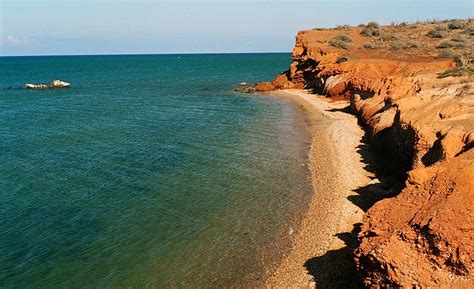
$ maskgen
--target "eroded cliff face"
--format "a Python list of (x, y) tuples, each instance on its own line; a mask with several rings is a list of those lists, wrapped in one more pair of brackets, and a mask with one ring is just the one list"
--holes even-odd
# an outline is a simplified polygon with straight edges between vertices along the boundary
[[(290, 69), (280, 75), (273, 82), (257, 84), (256, 90), (267, 90), (293, 88), (305, 88), (331, 98), (347, 99), (353, 112), (358, 116), (366, 128), (372, 144), (383, 156), (384, 166), (394, 174), (405, 175), (405, 185), (399, 194), (378, 202), (367, 211), (359, 238), (360, 243), (355, 252), (355, 258), (363, 283), (368, 286), (445, 287), (474, 287), (474, 149), (474, 98), (472, 86), (474, 82), (472, 73), (454, 77), (438, 78), (439, 74), (460, 65), (469, 66), (467, 70), (472, 72), (469, 59), (460, 64), (452, 58), (439, 58), (437, 46), (440, 40), (426, 37), (418, 46), (397, 51), (382, 48), (364, 49), (366, 41), (378, 42), (378, 38), (365, 37), (360, 34), (363, 28), (356, 27), (342, 31), (336, 29), (303, 31), (298, 33)], [(351, 38), (350, 47), (345, 49), (329, 44), (331, 40), (343, 34)], [(427, 32), (416, 28), (404, 27), (406, 37)]]
[(361, 243), (356, 251), (356, 259), (359, 271), (363, 274), (363, 282), (367, 285), (397, 286), (410, 287), (416, 286), (436, 288), (442, 287), (473, 288), (473, 257), (474, 249), (472, 235), (474, 228), (472, 220), (472, 209), (474, 205), (472, 191), (474, 187), (474, 150), (470, 150), (447, 162), (410, 171), (405, 189), (396, 197), (382, 200), (371, 208), (365, 218), (362, 231), (359, 236)]

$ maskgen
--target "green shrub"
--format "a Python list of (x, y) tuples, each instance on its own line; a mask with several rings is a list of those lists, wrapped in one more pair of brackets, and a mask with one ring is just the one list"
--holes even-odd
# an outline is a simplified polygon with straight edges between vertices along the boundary
[(349, 36), (344, 34), (340, 34), (333, 38), (334, 39), (346, 42), (353, 42), (353, 39)]
[(353, 46), (352, 45), (353, 40), (350, 36), (346, 35), (338, 35), (336, 36), (330, 40), (329, 39), (329, 44), (332, 46), (339, 48), (347, 49)]
[(349, 59), (349, 57), (344, 55), (339, 57), (338, 57), (336, 61), (337, 64), (348, 61)]
[(360, 33), (361, 35), (366, 36), (380, 36), (381, 33), (379, 29), (367, 27), (365, 27)]
[(462, 35), (459, 34), (454, 36), (451, 39), (451, 41), (464, 43), (465, 42), (467, 41), (466, 38)]
[(474, 26), (466, 26), (463, 31), (463, 33), (468, 35), (473, 36), (474, 34)]
[(375, 28), (371, 28), (367, 26), (360, 32), (361, 35), (366, 36), (380, 36), (380, 30)]
[(448, 49), (444, 50), (439, 53), (437, 57), (440, 58), (451, 58), (455, 56), (456, 55), (454, 51), (451, 49)]
[(442, 30), (430, 30), (426, 35), (431, 38), (444, 38), (446, 36), (447, 32)]
[(448, 29), (454, 30), (455, 29), (460, 29), (464, 28), (465, 25), (462, 22), (458, 21), (454, 21), (449, 24), (448, 25)]
[(418, 43), (420, 42), (413, 40), (411, 40), (407, 42), (403, 41), (398, 41), (391, 43), (390, 50), (395, 51), (411, 48), (418, 48), (422, 47), (421, 43)]
[(469, 84), (466, 84), (461, 87), (463, 89), (461, 90), (468, 91), (473, 87)]
[(373, 21), (370, 22), (365, 26), (368, 27), (376, 29), (379, 29), (380, 27), (380, 26), (377, 22)]
[(400, 40), (400, 36), (396, 34), (391, 34), (385, 33), (381, 35), (381, 39), (385, 41), (395, 41)]
[(392, 51), (396, 51), (401, 50), (407, 48), (407, 47), (406, 43), (405, 43), (401, 41), (397, 41), (397, 42), (392, 43), (390, 47), (391, 52)]
[(474, 74), (474, 68), (473, 68), (468, 65), (468, 61), (461, 55), (454, 55), (454, 62), (456, 63), (456, 67), (451, 68), (438, 75), (438, 78), (443, 78), (452, 76), (453, 77), (463, 76), (466, 75), (470, 75), (470, 76)]
[(463, 70), (458, 68), (451, 68), (447, 70), (439, 74), (438, 73), (438, 78), (443, 78), (452, 76), (454, 77), (458, 77), (463, 75)]
[(452, 58), (454, 58), (454, 62), (455, 62), (457, 67), (466, 67), (468, 62), (466, 58), (465, 58), (461, 55), (456, 55)]
[(362, 45), (362, 48), (369, 49), (375, 49), (377, 48), (375, 44), (373, 43), (366, 43)]
[(474, 73), (474, 68), (466, 67), (453, 67), (455, 68), (451, 68), (443, 72), (438, 75), (438, 78), (453, 77), (458, 77), (466, 75), (473, 75)]
[(352, 27), (350, 25), (344, 24), (346, 25), (340, 25), (336, 26), (336, 28), (334, 29), (339, 30), (350, 30)]
[(369, 22), (360, 33), (361, 35), (366, 36), (380, 36), (381, 32), (380, 31), (380, 25), (376, 22)]
[(461, 48), (465, 47), (465, 44), (462, 42), (457, 42), (449, 40), (446, 40), (442, 41), (435, 47), (439, 49), (452, 48)]
[(415, 40), (411, 40), (407, 42), (406, 47), (409, 48), (420, 48), (422, 47), (421, 43)]

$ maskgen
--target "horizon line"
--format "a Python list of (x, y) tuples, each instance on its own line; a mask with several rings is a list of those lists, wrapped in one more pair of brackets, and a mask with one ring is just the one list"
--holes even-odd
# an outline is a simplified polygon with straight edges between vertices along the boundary
[(22, 55), (0, 55), (0, 57), (37, 57), (60, 56), (126, 56), (155, 55), (205, 55), (228, 54), (264, 54), (269, 53), (267, 54), (275, 53), (273, 54), (282, 53), (280, 54), (287, 53), (291, 53), (291, 51), (251, 51), (249, 52), (173, 52), (151, 53), (109, 53), (73, 54), (44, 54)]

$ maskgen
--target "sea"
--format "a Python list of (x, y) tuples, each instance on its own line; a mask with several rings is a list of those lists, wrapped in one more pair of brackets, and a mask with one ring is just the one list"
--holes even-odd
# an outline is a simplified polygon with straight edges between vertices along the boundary
[[(292, 237), (298, 229), (300, 217), (313, 193), (307, 167), (310, 140), (302, 109), (289, 100), (266, 94), (241, 94), (232, 90), (241, 82), (269, 81), (291, 64), (290, 53), (262, 53), (258, 54), (208, 54), (0, 57), (0, 288), (102, 288), (233, 287), (260, 286), (291, 247)], [(70, 82), (72, 87), (65, 89), (27, 90), (24, 83), (47, 83), (56, 79)]]

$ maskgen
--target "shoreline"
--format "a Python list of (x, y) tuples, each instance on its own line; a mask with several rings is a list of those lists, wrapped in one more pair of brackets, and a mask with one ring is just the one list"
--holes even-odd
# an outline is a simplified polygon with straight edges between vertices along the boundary
[(309, 154), (309, 169), (314, 192), (306, 211), (302, 214), (300, 226), (293, 236), (292, 247), (276, 268), (268, 277), (265, 282), (266, 288), (283, 287), (312, 287), (316, 286), (327, 287), (341, 287), (350, 285), (354, 286), (356, 274), (350, 250), (356, 243), (353, 233), (361, 222), (365, 211), (350, 201), (350, 196), (358, 195), (354, 190), (370, 183), (373, 176), (364, 169), (366, 165), (359, 151), (364, 149), (362, 139), (365, 133), (358, 124), (356, 117), (342, 111), (349, 105), (347, 101), (334, 102), (302, 90), (291, 89), (268, 92), (271, 96), (291, 99), (297, 105), (302, 106), (305, 112), (311, 137), (311, 146)]

